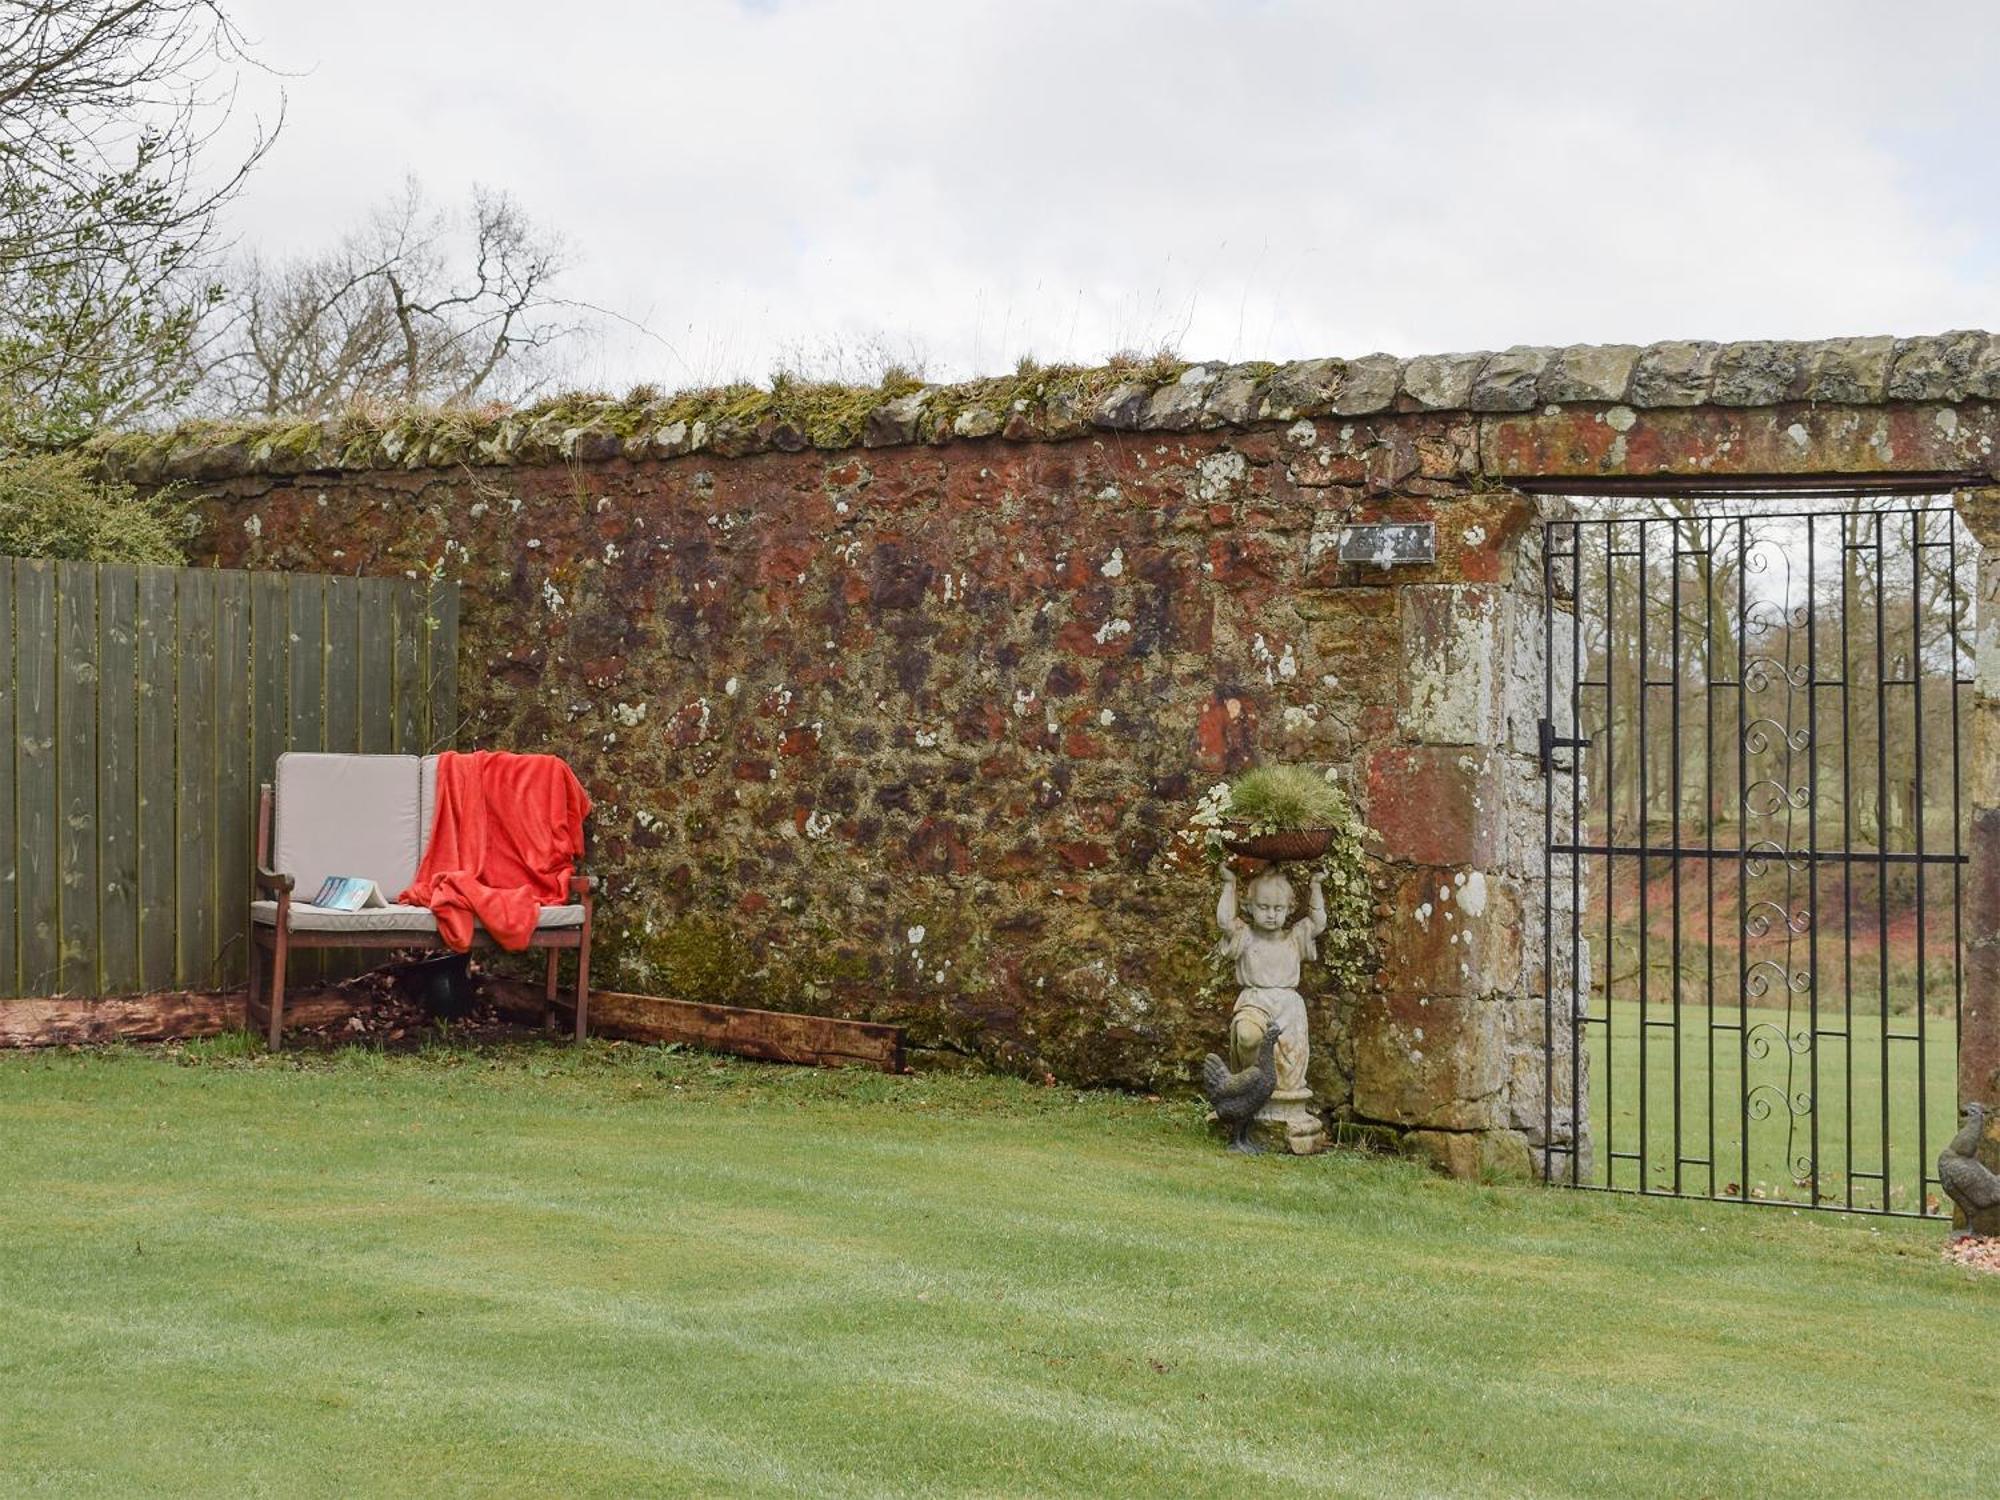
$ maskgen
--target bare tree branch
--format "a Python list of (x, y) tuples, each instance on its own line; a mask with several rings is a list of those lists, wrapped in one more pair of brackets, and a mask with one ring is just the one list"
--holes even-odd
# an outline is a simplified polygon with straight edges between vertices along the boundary
[(434, 209), (413, 182), (362, 228), (329, 250), (281, 265), (252, 258), (240, 268), (229, 304), (228, 330), (205, 373), (199, 402), (215, 413), (323, 415), (359, 401), (459, 403), (518, 397), (532, 390), (545, 369), (544, 351), (582, 331), (570, 305), (551, 297), (549, 288), (565, 268), (561, 242), (532, 223), (506, 195), (475, 189), (468, 213), (458, 217)]

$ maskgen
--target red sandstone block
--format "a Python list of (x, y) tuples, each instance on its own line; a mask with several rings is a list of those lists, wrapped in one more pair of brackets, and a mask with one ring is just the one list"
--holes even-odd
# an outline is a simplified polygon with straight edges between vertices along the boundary
[(1194, 753), (1197, 764), (1205, 771), (1235, 771), (1248, 766), (1255, 757), (1257, 716), (1254, 705), (1243, 696), (1217, 691), (1202, 709), (1196, 727)]
[(1093, 841), (1079, 840), (1060, 843), (1054, 847), (1057, 858), (1070, 870), (1081, 872), (1099, 868), (1109, 863), (1112, 858), (1111, 851), (1103, 845)]
[(1522, 905), (1512, 879), (1479, 871), (1421, 867), (1405, 874), (1397, 883), (1390, 904), (1390, 914), (1378, 924), (1382, 960), (1378, 980), (1383, 993), (1392, 996), (1482, 996), (1517, 987), (1522, 972)]
[(1489, 1129), (1502, 1123), (1502, 1089), (1508, 1076), (1503, 1006), (1490, 1000), (1411, 995), (1364, 994), (1353, 1007), (1348, 1021), (1354, 1060), (1354, 1107), (1363, 1118), (1409, 1127), (1458, 1130)]
[(818, 725), (806, 724), (790, 727), (784, 732), (779, 741), (779, 753), (786, 757), (797, 757), (811, 754), (818, 750), (820, 743), (820, 731)]
[(959, 825), (948, 819), (926, 817), (912, 833), (906, 843), (906, 851), (911, 867), (920, 873), (935, 874), (964, 874), (972, 868), (971, 853)]
[(1360, 772), (1366, 822), (1379, 841), (1378, 853), (1387, 860), (1426, 865), (1489, 865), (1498, 862), (1503, 808), (1497, 753), (1480, 748), (1443, 746), (1377, 748), (1365, 757)]

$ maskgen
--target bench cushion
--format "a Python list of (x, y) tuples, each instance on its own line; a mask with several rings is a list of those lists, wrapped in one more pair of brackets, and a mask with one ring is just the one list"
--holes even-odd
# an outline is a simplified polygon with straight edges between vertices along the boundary
[(308, 899), (330, 875), (360, 876), (373, 880), (390, 899), (408, 886), (415, 874), (424, 831), (420, 827), (420, 763), (415, 756), (290, 752), (279, 756), (276, 766), (272, 869), (294, 877), (296, 896)]
[[(437, 937), (435, 916), (425, 907), (395, 905), (350, 912), (315, 907), (295, 900), (290, 909), (290, 931), (348, 932), (358, 934), (407, 934), (413, 944), (423, 944)], [(580, 928), (584, 920), (582, 904), (541, 907), (537, 924), (537, 931)], [(263, 926), (276, 924), (276, 902), (266, 900), (251, 903), (252, 921)]]

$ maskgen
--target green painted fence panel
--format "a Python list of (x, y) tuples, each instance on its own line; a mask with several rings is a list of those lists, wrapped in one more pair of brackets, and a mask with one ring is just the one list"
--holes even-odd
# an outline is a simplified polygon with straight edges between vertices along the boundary
[(324, 590), (325, 652), (324, 684), (325, 714), (324, 748), (331, 751), (355, 751), (359, 749), (358, 589), (344, 586), (346, 580), (328, 580), (331, 585)]
[(150, 567), (139, 569), (136, 629), (137, 805), (137, 841), (140, 979), (142, 989), (171, 989), (177, 987), (178, 926), (175, 740), (175, 658), (179, 648), (175, 570)]
[(247, 969), (247, 908), (257, 794), (285, 749), (423, 752), (451, 744), (456, 729), (457, 588), (418, 581), (0, 560), (0, 858), (0, 998), (209, 987), (240, 983)]
[(176, 789), (180, 852), (177, 869), (179, 976), (183, 987), (201, 989), (216, 984), (216, 778), (215, 713), (218, 598), (213, 571), (187, 571), (180, 574), (176, 712)]
[(58, 620), (57, 741), (59, 960), (57, 988), (61, 993), (92, 994), (100, 992), (97, 794), (97, 569), (88, 563), (63, 562), (56, 569)]
[(247, 972), (247, 928), (256, 790), (251, 771), (250, 642), (251, 617), (250, 576), (234, 570), (215, 574), (218, 594), (216, 711), (215, 716), (216, 941), (219, 973), (230, 977)]
[(426, 670), (426, 691), (428, 714), (428, 752), (433, 753), (455, 745), (457, 729), (456, 667), (458, 632), (458, 591), (455, 585), (432, 583), (427, 601)]
[(395, 749), (393, 651), (395, 623), (393, 587), (388, 579), (371, 578), (359, 580), (358, 662), (361, 750), (370, 753), (387, 753)]
[(138, 870), (137, 693), (137, 572), (130, 567), (106, 566), (98, 570), (97, 699), (98, 766), (96, 816), (98, 837), (100, 982), (103, 993), (116, 994), (136, 990), (140, 983)]
[(324, 601), (326, 580), (316, 576), (294, 576), (289, 579), (289, 615), (288, 660), (290, 727), (287, 749), (324, 750), (325, 714), (325, 622)]
[(26, 993), (45, 995), (59, 992), (60, 963), (58, 847), (58, 790), (55, 747), (59, 737), (57, 692), (58, 666), (56, 627), (57, 599), (54, 564), (26, 561), (16, 568), (16, 726), (14, 772), (17, 831), (15, 866), (18, 878), (20, 982)]
[[(19, 951), (17, 937), (17, 913), (18, 870), (14, 796), (0, 797), (0, 861), (6, 865), (0, 872), (0, 994), (17, 993), (19, 983)], [(15, 760), (15, 706), (17, 695), (14, 642), (14, 562), (0, 558), (0, 761), (12, 768)]]
[(286, 575), (271, 573), (248, 574), (251, 605), (251, 746), (253, 783), (260, 788), (274, 779), (276, 758), (289, 743), (288, 673), (289, 601)]
[(396, 580), (393, 584), (394, 643), (393, 648), (394, 751), (420, 755), (428, 752), (428, 716), (424, 700), (424, 663), (428, 656), (426, 600), (423, 588), (411, 580)]

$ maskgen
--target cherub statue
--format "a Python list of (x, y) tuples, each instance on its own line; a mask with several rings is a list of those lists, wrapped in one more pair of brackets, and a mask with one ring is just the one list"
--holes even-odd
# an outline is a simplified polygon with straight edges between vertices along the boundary
[(1328, 926), (1322, 874), (1310, 877), (1308, 915), (1287, 926), (1297, 898), (1292, 884), (1275, 866), (1264, 869), (1251, 880), (1248, 891), (1248, 921), (1238, 914), (1237, 875), (1225, 862), (1216, 916), (1222, 934), (1217, 955), (1233, 960), (1240, 991), (1231, 1016), (1229, 1047), (1231, 1069), (1247, 1068), (1255, 1059), (1269, 1026), (1281, 1027), (1276, 1049), (1276, 1100), (1308, 1098), (1305, 1076), (1309, 1054), (1307, 1015), (1298, 988), (1303, 960), (1317, 958), (1316, 939)]

